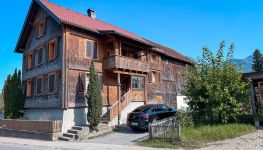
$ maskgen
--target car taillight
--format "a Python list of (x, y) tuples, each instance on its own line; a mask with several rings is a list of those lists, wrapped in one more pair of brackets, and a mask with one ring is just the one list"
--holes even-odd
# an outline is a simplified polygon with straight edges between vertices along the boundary
[(144, 114), (140, 117), (144, 119), (149, 119), (149, 115), (148, 114)]

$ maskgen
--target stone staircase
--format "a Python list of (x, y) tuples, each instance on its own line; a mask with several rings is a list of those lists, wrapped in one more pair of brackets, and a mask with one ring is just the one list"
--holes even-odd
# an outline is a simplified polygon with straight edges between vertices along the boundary
[(112, 129), (109, 125), (104, 123), (100, 123), (98, 126), (98, 132), (90, 132), (90, 130), (89, 126), (74, 126), (70, 129), (66, 132), (68, 133), (63, 133), (63, 135), (62, 136), (58, 138), (58, 140), (63, 141), (79, 141), (83, 139), (91, 138), (92, 137), (99, 136), (100, 134), (104, 134), (104, 133), (112, 131)]
[(106, 114), (101, 117), (101, 123), (105, 123), (103, 124), (108, 123), (110, 122), (109, 110)]

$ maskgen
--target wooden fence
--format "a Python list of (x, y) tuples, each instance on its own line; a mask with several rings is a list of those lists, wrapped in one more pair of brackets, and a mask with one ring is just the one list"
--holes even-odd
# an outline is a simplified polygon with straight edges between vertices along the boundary
[(177, 117), (171, 117), (169, 118), (168, 118), (154, 122), (149, 124), (149, 137), (152, 139), (162, 139), (179, 140), (180, 138), (180, 126)]

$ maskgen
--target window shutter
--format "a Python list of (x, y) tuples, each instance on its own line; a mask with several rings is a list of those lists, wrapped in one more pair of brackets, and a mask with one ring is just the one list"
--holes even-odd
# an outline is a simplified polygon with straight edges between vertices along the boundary
[(45, 62), (48, 62), (49, 58), (49, 45), (48, 43), (45, 47), (45, 51), (44, 49), (45, 53)]
[(45, 96), (48, 92), (48, 76), (44, 76), (46, 77), (43, 77), (43, 93)]
[(36, 57), (35, 52), (33, 52), (32, 55), (32, 65), (31, 69), (35, 67), (35, 55)]
[(152, 82), (152, 72), (151, 70), (148, 74), (148, 78), (150, 83)]
[(55, 48), (56, 46), (55, 51), (55, 58), (57, 58), (59, 54), (59, 38), (57, 38), (55, 44)]
[(54, 93), (57, 93), (58, 91), (58, 73), (57, 73), (53, 76), (55, 76), (54, 79)]
[(32, 79), (31, 84), (31, 97), (32, 97), (36, 94), (34, 93), (35, 91), (35, 81), (36, 80)]
[(97, 51), (97, 43), (95, 42), (93, 42), (92, 47), (93, 45), (92, 51), (93, 49), (93, 59), (97, 59), (98, 52)]
[(86, 46), (86, 57), (91, 58), (92, 54), (92, 47), (93, 49), (92, 42), (91, 41), (87, 41)]
[(79, 92), (84, 92), (87, 87), (85, 87), (86, 83), (85, 79), (86, 81), (86, 74), (83, 72), (82, 71), (79, 75), (78, 83), (79, 87)]
[(44, 23), (43, 35), (45, 35), (46, 31), (47, 19), (46, 20), (45, 18)]

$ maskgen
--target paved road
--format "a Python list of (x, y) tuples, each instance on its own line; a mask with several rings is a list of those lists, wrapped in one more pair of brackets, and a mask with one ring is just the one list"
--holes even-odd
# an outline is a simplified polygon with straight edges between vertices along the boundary
[[(95, 143), (75, 142), (64, 142), (58, 141), (54, 142), (48, 141), (42, 141), (38, 140), (24, 139), (12, 138), (0, 137), (0, 150), (159, 150), (157, 149), (142, 147), (134, 145), (123, 145), (107, 144)], [(168, 150), (166, 149), (158, 149), (161, 150)]]
[(113, 133), (105, 136), (99, 137), (92, 139), (87, 139), (82, 141), (82, 142), (87, 143), (97, 143), (106, 144), (123, 145), (135, 145), (136, 143), (137, 142), (147, 138), (149, 134), (145, 131), (134, 131), (129, 128), (125, 127), (121, 127), (118, 131), (116, 131)]

